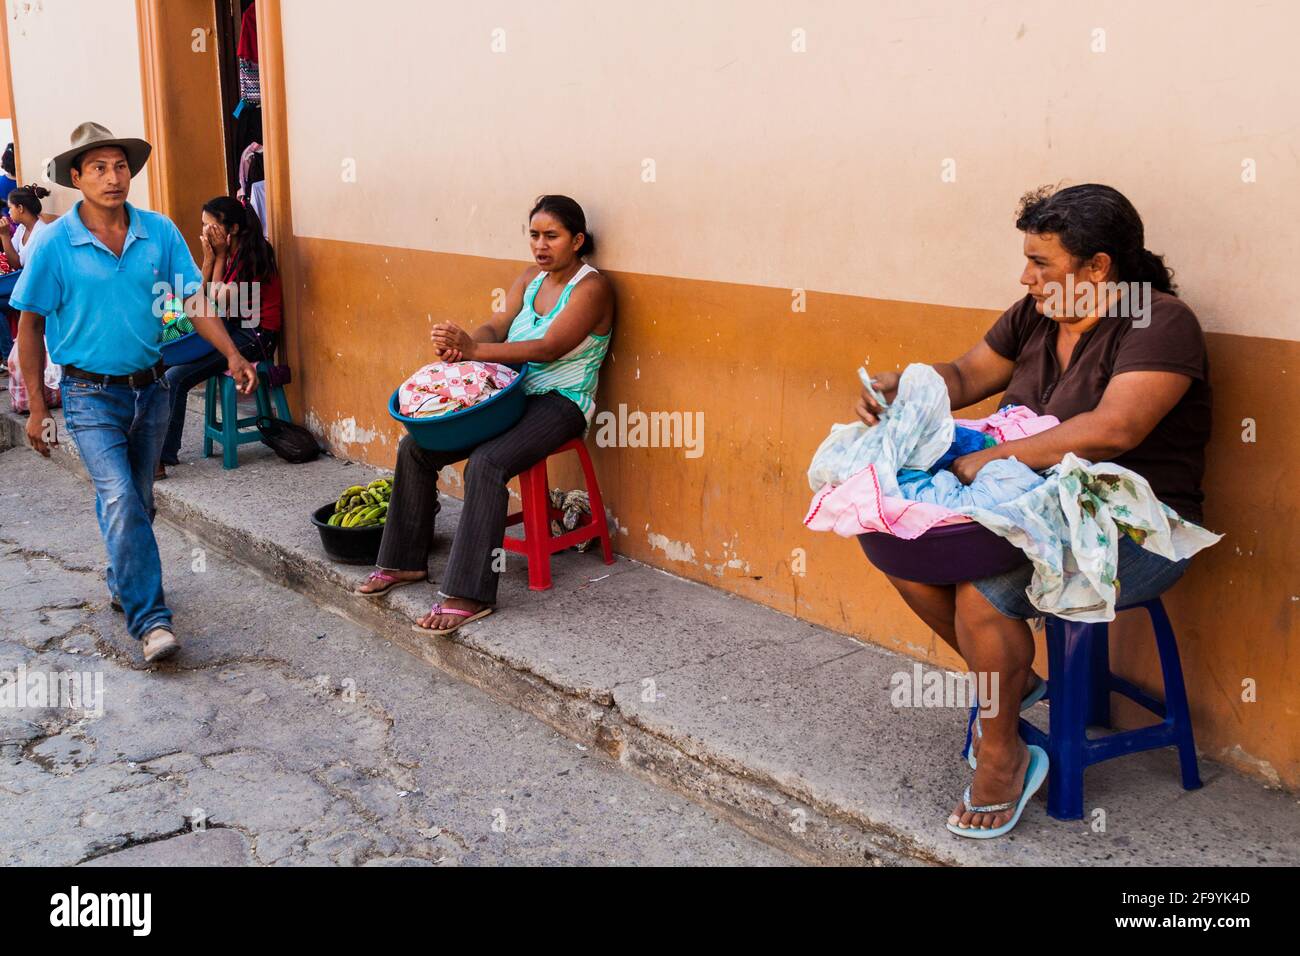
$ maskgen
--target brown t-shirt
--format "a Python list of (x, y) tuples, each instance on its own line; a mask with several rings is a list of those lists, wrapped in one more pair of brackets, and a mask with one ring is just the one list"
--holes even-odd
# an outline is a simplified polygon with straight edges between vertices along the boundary
[(1134, 319), (1105, 317), (1081, 337), (1063, 376), (1056, 356), (1057, 322), (1036, 312), (1034, 299), (1029, 295), (1005, 312), (984, 337), (992, 350), (1016, 363), (1000, 405), (1016, 404), (1064, 420), (1096, 408), (1111, 377), (1129, 371), (1171, 371), (1191, 376), (1192, 384), (1177, 404), (1138, 446), (1112, 459), (1147, 479), (1157, 497), (1187, 519), (1199, 523), (1202, 519), (1202, 479), (1205, 467), (1205, 449), (1211, 430), (1211, 388), (1204, 336), (1196, 316), (1187, 305), (1175, 296), (1153, 291), (1150, 304), (1150, 325), (1136, 328)]

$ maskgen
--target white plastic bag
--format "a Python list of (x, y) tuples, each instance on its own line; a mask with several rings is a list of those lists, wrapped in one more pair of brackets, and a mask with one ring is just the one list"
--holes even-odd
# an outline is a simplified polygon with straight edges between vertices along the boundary
[[(28, 412), (30, 408), (28, 389), (23, 379), (19, 362), (19, 344), (15, 342), (7, 359), (7, 367), (9, 371), (9, 387), (11, 407), (13, 411), (19, 413)], [(54, 387), (49, 386), (49, 367), (47, 364), (45, 384), (45, 399), (47, 407), (54, 408), (61, 406), (61, 398), (57, 383)], [(59, 380), (61, 380), (61, 367), (55, 366), (59, 373)]]

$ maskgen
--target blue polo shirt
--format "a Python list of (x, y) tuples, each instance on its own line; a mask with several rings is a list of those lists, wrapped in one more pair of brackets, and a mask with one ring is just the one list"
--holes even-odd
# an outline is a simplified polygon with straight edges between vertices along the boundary
[(27, 261), (11, 296), (11, 308), (37, 313), (47, 318), (45, 335), (51, 361), (100, 374), (121, 375), (149, 368), (159, 362), (164, 297), (173, 293), (186, 298), (199, 289), (201, 274), (177, 227), (164, 215), (125, 204), (129, 219), (128, 231), (120, 258), (87, 229), (80, 216), (80, 199), (70, 210), (37, 234), (25, 256)]

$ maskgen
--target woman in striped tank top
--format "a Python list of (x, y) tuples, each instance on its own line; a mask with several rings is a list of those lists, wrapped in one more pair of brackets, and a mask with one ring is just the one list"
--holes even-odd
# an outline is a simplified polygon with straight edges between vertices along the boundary
[(436, 325), (431, 336), (442, 360), (529, 363), (526, 406), (522, 419), (510, 430), (475, 447), (445, 452), (422, 449), (407, 435), (399, 446), (393, 491), (376, 569), (358, 591), (373, 597), (405, 584), (426, 580), (434, 519), (439, 509), (436, 481), (441, 468), (467, 458), (464, 501), (437, 604), (416, 625), (443, 634), (491, 612), (497, 593), (498, 576), (492, 556), (503, 540), (508, 504), (507, 480), (537, 463), (567, 441), (584, 434), (593, 416), (598, 374), (612, 335), (614, 303), (609, 281), (582, 259), (594, 254), (594, 242), (579, 204), (566, 196), (548, 195), (539, 198), (529, 218), (530, 246), (535, 262), (512, 283), (504, 310), (471, 331), (451, 322)]

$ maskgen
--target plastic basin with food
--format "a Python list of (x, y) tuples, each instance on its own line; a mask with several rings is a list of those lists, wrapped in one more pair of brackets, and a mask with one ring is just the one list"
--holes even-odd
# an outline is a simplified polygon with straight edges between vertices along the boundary
[(214, 347), (196, 331), (184, 335), (174, 340), (162, 344), (161, 349), (162, 361), (168, 367), (191, 363), (203, 357), (214, 351)]
[(374, 564), (377, 560), (384, 529), (383, 524), (356, 528), (348, 528), (328, 525), (328, 519), (335, 513), (336, 502), (331, 502), (314, 511), (312, 523), (317, 527), (325, 553), (336, 562), (350, 564)]
[(390, 415), (403, 425), (421, 448), (443, 451), (470, 448), (498, 435), (515, 425), (523, 415), (526, 396), (522, 386), (528, 373), (526, 365), (522, 367), (510, 365), (520, 372), (510, 384), (484, 401), (465, 409), (430, 418), (409, 417), (399, 412), (399, 389), (393, 391), (389, 404)]
[(905, 539), (882, 532), (870, 532), (858, 535), (859, 543), (870, 562), (885, 574), (905, 580), (936, 585), (949, 585), (1004, 573), (1028, 560), (1023, 550), (974, 521), (933, 527), (915, 539)]

